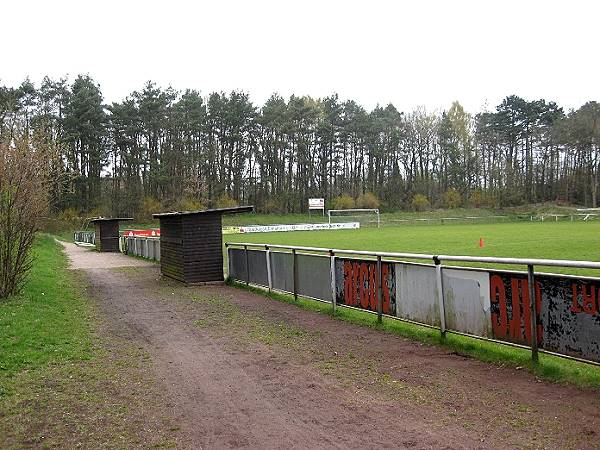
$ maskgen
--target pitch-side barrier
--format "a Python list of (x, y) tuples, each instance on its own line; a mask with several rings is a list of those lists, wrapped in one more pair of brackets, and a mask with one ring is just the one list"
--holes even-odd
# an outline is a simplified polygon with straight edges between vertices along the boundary
[[(538, 360), (538, 351), (596, 364), (600, 364), (600, 278), (536, 272), (536, 267), (555, 267), (600, 269), (600, 262), (538, 259), (482, 257), (382, 252), (246, 243), (226, 243), (230, 279), (294, 294), (331, 303), (334, 310), (339, 306), (361, 309), (378, 315), (380, 321), (384, 316), (437, 328), (442, 334), (453, 333), (530, 349), (534, 360)], [(449, 266), (448, 262), (527, 266), (527, 271), (500, 270), (484, 268)]]
[(121, 236), (121, 251), (126, 254), (140, 257), (157, 261), (160, 261), (160, 237), (129, 236)]
[(75, 245), (86, 246), (95, 246), (95, 231), (75, 231), (73, 237)]

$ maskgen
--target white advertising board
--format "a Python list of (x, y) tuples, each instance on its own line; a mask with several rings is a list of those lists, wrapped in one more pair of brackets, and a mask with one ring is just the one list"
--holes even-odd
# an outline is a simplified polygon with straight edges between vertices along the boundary
[(239, 227), (239, 233), (273, 232), (302, 231), (321, 230), (353, 229), (360, 228), (360, 222), (347, 222), (345, 223), (338, 223), (298, 224), (271, 225), (259, 226), (261, 225), (243, 226)]
[(325, 202), (324, 198), (310, 198), (309, 201), (309, 209), (324, 209), (325, 207)]

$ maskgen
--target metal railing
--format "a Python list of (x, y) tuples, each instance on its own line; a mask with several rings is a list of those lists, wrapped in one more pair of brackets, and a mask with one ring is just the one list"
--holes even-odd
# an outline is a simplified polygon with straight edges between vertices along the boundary
[(95, 232), (93, 231), (75, 231), (74, 234), (74, 241), (76, 244), (80, 244), (95, 245)]
[[(591, 269), (600, 269), (600, 262), (571, 260), (561, 260), (522, 258), (464, 256), (457, 255), (405, 253), (401, 252), (382, 252), (316, 247), (263, 244), (255, 243), (235, 243), (225, 243), (226, 248), (239, 248), (244, 250), (246, 254), (246, 272), (245, 281), (247, 285), (250, 281), (250, 271), (248, 253), (250, 249), (260, 249), (266, 251), (267, 255), (266, 259), (269, 289), (272, 290), (272, 269), (269, 254), (272, 250), (282, 250), (293, 254), (293, 287), (291, 292), (296, 299), (298, 295), (298, 256), (301, 251), (305, 254), (326, 256), (331, 259), (331, 277), (332, 305), (334, 312), (337, 306), (335, 288), (335, 261), (338, 256), (355, 257), (359, 256), (368, 258), (377, 263), (377, 312), (378, 320), (382, 321), (381, 292), (381, 266), (382, 258), (393, 260), (392, 262), (412, 264), (404, 260), (411, 260), (431, 262), (435, 269), (440, 321), (439, 330), (444, 338), (446, 332), (523, 348), (530, 348), (532, 359), (537, 362), (539, 352), (593, 364), (600, 362), (543, 349), (538, 349), (538, 333), (537, 315), (539, 311), (536, 307), (536, 296), (541, 295), (536, 293), (536, 276), (543, 276), (564, 277), (555, 274), (537, 273), (534, 266), (561, 267)], [(530, 317), (530, 330), (525, 331), (531, 335), (531, 345), (527, 346), (522, 344), (446, 329), (446, 301), (444, 297), (443, 280), (443, 274), (444, 268), (456, 269), (461, 267), (453, 266), (444, 266), (442, 262), (454, 262), (477, 263), (527, 266), (527, 297), (529, 301), (529, 311), (525, 313)], [(464, 267), (468, 270), (493, 272), (495, 269)], [(416, 323), (412, 320), (406, 320), (399, 317), (391, 316), (395, 319)], [(415, 322), (425, 326), (432, 327), (429, 323)], [(566, 274), (564, 278), (577, 278)], [(593, 279), (600, 285), (600, 279)], [(592, 279), (588, 277), (576, 277), (581, 278)], [(597, 310), (600, 314), (600, 305)]]
[(427, 217), (423, 218), (417, 217), (397, 219), (388, 219), (384, 218), (381, 222), (384, 224), (394, 224), (398, 225), (403, 224), (438, 224), (445, 225), (446, 223), (451, 224), (461, 222), (472, 222), (474, 223), (480, 221), (506, 221), (515, 220), (517, 219), (510, 216), (494, 215), (488, 216), (470, 216), (448, 217)]
[(125, 236), (121, 236), (121, 249), (124, 253), (140, 257), (157, 261), (160, 261), (160, 237)]

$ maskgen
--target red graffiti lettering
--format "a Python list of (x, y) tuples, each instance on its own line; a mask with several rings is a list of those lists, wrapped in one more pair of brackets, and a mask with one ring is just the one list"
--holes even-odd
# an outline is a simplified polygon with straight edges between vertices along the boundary
[(368, 286), (369, 278), (369, 269), (367, 263), (362, 263), (360, 269), (360, 304), (362, 308), (367, 309), (369, 308), (369, 284)]
[(353, 289), (353, 297), (352, 295), (353, 301), (352, 306), (359, 306), (360, 302), (360, 263), (356, 262), (353, 265), (353, 279), (352, 283)]
[(384, 314), (389, 314), (391, 305), (390, 292), (388, 280), (389, 270), (389, 264), (382, 264), (382, 272), (381, 276), (382, 282), (382, 295), (383, 299), (382, 300), (382, 309)]
[[(514, 278), (510, 278), (510, 304), (507, 303), (506, 288), (502, 279), (499, 275), (494, 275), (490, 277), (490, 284), (491, 302), (498, 306), (497, 312), (492, 312), (492, 327), (494, 336), (498, 338), (511, 340), (530, 344), (532, 339), (532, 332), (531, 328), (532, 314), (529, 293), (528, 279)], [(538, 344), (542, 342), (543, 334), (543, 329), (540, 316), (542, 296), (541, 293), (541, 285), (537, 281), (535, 284), (535, 302), (536, 332)], [(512, 312), (509, 317), (509, 310)]]
[[(522, 280), (521, 283), (522, 305), (525, 333), (525, 339), (526, 343), (531, 344), (532, 341), (531, 336), (531, 310), (528, 280)], [(541, 304), (541, 286), (539, 282), (535, 282), (535, 297), (536, 301), (534, 306), (536, 313), (536, 332), (538, 344), (540, 344), (542, 339), (542, 327), (540, 318)]]
[(370, 309), (376, 312), (377, 308), (378, 287), (376, 281), (377, 266), (374, 264), (370, 264), (369, 269), (369, 299)]
[(597, 295), (597, 290), (595, 285), (591, 284), (581, 284), (580, 287), (581, 295), (579, 294), (579, 290), (577, 284), (573, 282), (572, 287), (572, 302), (570, 310), (573, 313), (577, 314), (582, 312), (591, 315), (595, 315), (600, 311), (600, 307), (598, 303), (600, 300), (600, 295)]
[[(373, 311), (377, 311), (378, 295), (378, 289), (377, 264), (369, 262), (344, 261), (343, 265), (344, 279), (344, 305), (359, 307)], [(389, 288), (389, 282), (390, 264), (382, 264), (381, 285), (382, 283), (382, 312), (386, 314), (391, 314), (391, 294)]]
[(513, 278), (511, 280), (511, 292), (512, 312), (512, 316), (510, 322), (510, 335), (513, 339), (522, 340), (521, 323), (521, 315), (520, 288), (519, 290), (521, 284), (519, 279)]
[(583, 311), (588, 314), (593, 315), (597, 312), (596, 297), (596, 293), (595, 286), (589, 284), (589, 294), (585, 283), (582, 287)]

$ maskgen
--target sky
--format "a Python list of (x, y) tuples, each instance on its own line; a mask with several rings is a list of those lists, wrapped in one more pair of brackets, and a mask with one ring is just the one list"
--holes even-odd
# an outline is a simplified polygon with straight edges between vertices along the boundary
[(600, 16), (600, 2), (572, 0), (477, 0), (366, 0), (362, 1), (312, 0), (219, 0), (207, 1), (151, 0), (53, 1), (5, 0), (0, 2), (3, 41), (0, 64), (0, 84), (17, 87), (27, 75), (38, 84), (45, 74), (53, 78), (68, 76), (71, 81), (79, 74), (88, 74), (100, 84), (106, 102), (120, 101), (150, 79), (163, 87), (198, 89), (204, 96), (214, 91), (244, 90), (256, 104), (261, 104), (274, 92), (286, 97), (292, 94), (322, 97), (337, 93), (341, 99), (353, 99), (367, 108), (393, 103), (402, 112), (422, 106), (431, 111), (448, 109), (456, 99), (471, 113), (493, 108), (507, 95), (516, 94), (528, 100), (543, 98), (557, 102), (567, 110), (578, 107), (590, 100), (600, 100), (600, 59), (598, 55), (597, 21)]

